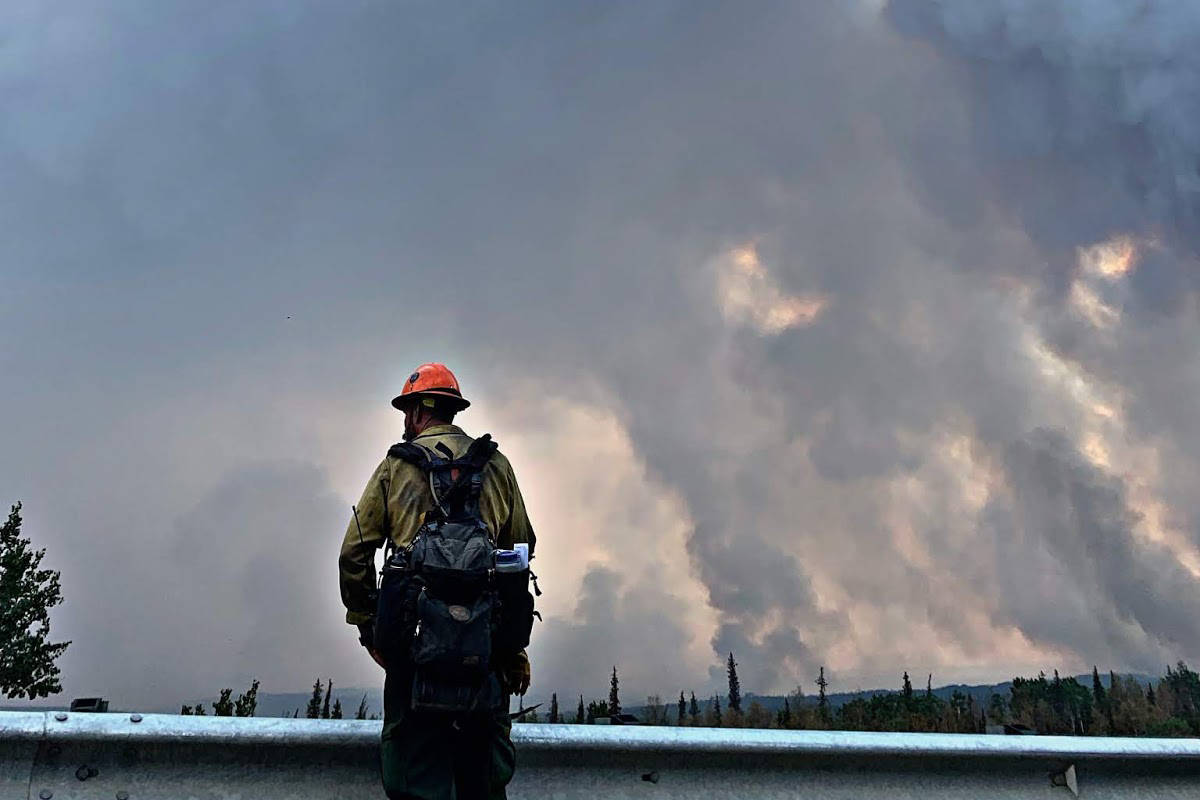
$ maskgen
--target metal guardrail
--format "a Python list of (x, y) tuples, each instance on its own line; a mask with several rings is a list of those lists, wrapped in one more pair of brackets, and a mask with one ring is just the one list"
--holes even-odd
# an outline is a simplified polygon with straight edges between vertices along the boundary
[[(1200, 798), (1200, 740), (1182, 740), (753, 730), (524, 724), (514, 727), (519, 773), (508, 791), (511, 799), (568, 800), (575, 798), (921, 798), (1061, 798)], [(0, 712), (0, 798), (144, 800), (163, 798), (272, 800), (276, 798), (382, 798), (377, 772), (379, 722), (44, 712)]]

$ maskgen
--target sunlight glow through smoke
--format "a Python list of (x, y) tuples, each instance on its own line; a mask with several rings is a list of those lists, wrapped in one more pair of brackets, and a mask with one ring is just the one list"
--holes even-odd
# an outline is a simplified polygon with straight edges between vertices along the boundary
[(793, 295), (783, 292), (760, 260), (756, 247), (750, 244), (734, 249), (719, 260), (717, 288), (719, 302), (725, 318), (733, 323), (750, 325), (765, 335), (775, 335), (792, 328), (809, 326), (815, 323), (830, 302), (824, 295), (812, 293)]

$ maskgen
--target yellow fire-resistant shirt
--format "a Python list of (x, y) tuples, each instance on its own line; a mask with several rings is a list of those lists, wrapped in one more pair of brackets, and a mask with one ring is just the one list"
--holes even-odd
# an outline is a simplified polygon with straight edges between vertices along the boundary
[[(369, 481), (357, 506), (361, 534), (352, 516), (341, 547), (339, 562), (341, 596), (347, 610), (346, 622), (356, 625), (368, 622), (377, 611), (368, 597), (377, 584), (373, 553), (390, 539), (398, 547), (406, 547), (411, 544), (426, 512), (434, 507), (427, 475), (416, 466), (398, 458), (386, 455)], [(510, 462), (497, 450), (485, 466), (480, 501), (480, 513), (500, 548), (511, 549), (515, 543), (528, 543), (532, 555), (536, 539)], [(452, 451), (454, 459), (463, 456), (473, 440), (455, 425), (439, 425), (428, 428), (412, 442), (433, 450), (441, 442)]]

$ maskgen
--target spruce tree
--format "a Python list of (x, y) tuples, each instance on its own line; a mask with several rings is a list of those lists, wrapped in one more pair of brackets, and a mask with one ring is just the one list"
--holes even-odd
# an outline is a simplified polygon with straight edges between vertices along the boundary
[(355, 714), (355, 720), (363, 720), (367, 719), (367, 696), (365, 692)]
[(321, 718), (326, 719), (330, 719), (330, 702), (332, 687), (332, 682), (329, 678), (324, 696), (321, 714)]
[(1108, 688), (1109, 696), (1104, 710), (1106, 715), (1110, 736), (1116, 735), (1114, 716), (1120, 693), (1120, 688), (1117, 677), (1114, 671), (1110, 670), (1110, 683)]
[(741, 700), (740, 683), (736, 670), (737, 664), (731, 651), (728, 656), (727, 667), (728, 691), (728, 706), (731, 711), (740, 713), (741, 709)]
[(904, 700), (905, 698), (906, 703), (910, 703), (913, 696), (913, 689), (909, 675), (906, 671), (903, 674), (903, 685), (902, 689)]
[(831, 721), (831, 716), (826, 691), (828, 683), (824, 675), (824, 669), (821, 665), (818, 679), (816, 682), (819, 688), (818, 703), (818, 712), (822, 720), (827, 723)]
[(207, 715), (202, 704), (198, 702), (194, 708), (193, 714), (197, 716), (205, 716)]
[(226, 688), (219, 691), (219, 699), (213, 703), (214, 716), (234, 716), (234, 704), (231, 698), (232, 692), (231, 688)]
[(322, 692), (323, 688), (322, 683), (319, 679), (313, 684), (313, 692), (306, 707), (306, 718), (313, 719), (319, 718), (321, 712)]
[(0, 692), (10, 698), (24, 697), (31, 700), (60, 692), (59, 669), (54, 662), (71, 642), (52, 643), (48, 641), (50, 630), (49, 610), (62, 603), (59, 571), (39, 569), (46, 550), (31, 550), (29, 540), (21, 537), (21, 502), (12, 506), (7, 520), (0, 528)]
[(234, 715), (240, 717), (251, 717), (255, 716), (257, 705), (257, 693), (259, 686), (259, 682), (256, 678), (247, 692), (239, 695), (234, 704)]
[(684, 696), (684, 692), (681, 690), (679, 697), (678, 704), (677, 725), (682, 726), (685, 724), (684, 720), (686, 712), (686, 702)]
[(583, 724), (585, 721), (585, 709), (583, 695), (580, 695), (580, 697), (574, 722), (577, 724)]
[(689, 714), (694, 724), (699, 716), (700, 712), (697, 700), (693, 690), (690, 695)]
[(792, 722), (792, 718), (789, 699), (785, 696), (784, 701), (784, 707), (779, 713), (777, 720), (778, 724), (781, 729), (790, 729)]
[(714, 727), (721, 727), (722, 723), (722, 719), (721, 708), (718, 695), (714, 695), (712, 701)]
[(621, 707), (619, 699), (619, 684), (616, 666), (614, 664), (610, 682), (610, 691), (608, 704), (609, 714), (615, 716), (621, 713)]
[(548, 723), (555, 724), (559, 722), (559, 708), (556, 693), (552, 693), (548, 719)]
[(1093, 680), (1093, 697), (1096, 707), (1101, 710), (1105, 709), (1107, 702), (1107, 694), (1102, 684), (1098, 671), (1098, 667), (1094, 665), (1092, 678)]
[(339, 697), (334, 702), (333, 707), (330, 713), (330, 719), (343, 719), (343, 711)]

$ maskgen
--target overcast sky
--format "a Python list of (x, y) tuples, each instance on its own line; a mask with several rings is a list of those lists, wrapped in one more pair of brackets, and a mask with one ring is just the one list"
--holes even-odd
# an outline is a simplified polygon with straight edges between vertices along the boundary
[(318, 676), (365, 687), (382, 679), (342, 620), (335, 557), (354, 500), (403, 423), (387, 403), (418, 362), (447, 362), (475, 404), (459, 420), (470, 433), (491, 432), (514, 464), (537, 532), (544, 622), (535, 629), (533, 698), (605, 694), (610, 667), (619, 666), (626, 700), (720, 687), (725, 654), (736, 653), (745, 690), (763, 693), (812, 685), (823, 664), (836, 690), (899, 685), (901, 672), (980, 683), (1057, 668), (1160, 671), (1170, 660), (1200, 658), (1200, 269), (1200, 5), (1162, 0), (773, 3), (161, 3), (15, 1), (0, 10), (0, 502), (24, 501), (25, 530), (62, 574), (65, 598), (52, 633), (73, 642), (61, 662), (66, 697), (102, 693), (121, 705), (175, 705), (261, 678), (264, 691), (304, 690)]

